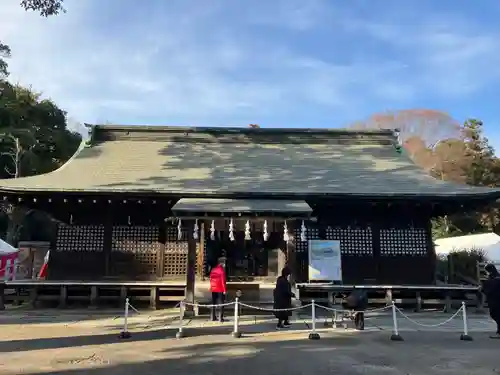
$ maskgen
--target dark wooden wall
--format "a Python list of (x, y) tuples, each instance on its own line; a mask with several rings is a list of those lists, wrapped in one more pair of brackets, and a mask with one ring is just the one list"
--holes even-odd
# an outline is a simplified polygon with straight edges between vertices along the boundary
[[(376, 283), (389, 284), (433, 284), (435, 279), (435, 255), (432, 241), (430, 223), (430, 216), (425, 209), (414, 209), (402, 207), (393, 207), (353, 206), (328, 210), (326, 204), (323, 210), (316, 210), (319, 218), (317, 223), (308, 225), (308, 239), (340, 240), (344, 284)], [(300, 242), (300, 224), (297, 224), (295, 233), (296, 243), (297, 271), (298, 281), (308, 282), (308, 242)]]
[[(182, 240), (177, 239), (177, 223), (164, 219), (170, 216), (170, 208), (175, 201), (165, 200), (154, 204), (123, 201), (108, 205), (85, 202), (59, 205), (55, 216), (66, 223), (60, 224), (54, 241), (50, 277), (54, 279), (97, 279), (108, 278), (132, 280), (137, 279), (185, 279), (187, 258), (188, 236), (192, 235), (192, 223), (184, 223)], [(341, 247), (344, 283), (428, 284), (434, 282), (435, 258), (430, 229), (430, 213), (425, 207), (349, 202), (340, 205), (334, 202), (318, 202), (310, 204), (315, 208), (314, 216), (318, 218), (318, 223), (307, 223), (309, 239), (341, 239)], [(294, 241), (289, 244), (287, 252), (295, 252), (295, 265), (298, 281), (307, 281), (308, 255), (307, 242), (300, 242), (300, 222), (288, 222)], [(197, 246), (197, 276), (202, 277), (204, 273), (208, 235), (207, 226)]]

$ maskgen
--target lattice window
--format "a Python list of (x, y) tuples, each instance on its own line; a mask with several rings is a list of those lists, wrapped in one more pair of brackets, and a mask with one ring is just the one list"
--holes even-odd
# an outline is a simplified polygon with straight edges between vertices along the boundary
[(303, 252), (306, 253), (308, 252), (308, 240), (312, 240), (320, 238), (319, 237), (319, 230), (316, 228), (307, 228), (306, 235), (307, 241), (302, 241), (300, 240), (301, 236), (301, 231), (300, 226), (299, 228), (295, 228), (296, 252), (301, 253)]
[(422, 228), (409, 228), (407, 229), (382, 229), (380, 232), (380, 246), (381, 256), (427, 256), (427, 237), (426, 230)]
[[(182, 228), (182, 239), (178, 240), (178, 231), (177, 227), (168, 227), (167, 229), (164, 259), (164, 276), (185, 276), (187, 272), (188, 241), (188, 235), (192, 235), (192, 229)], [(200, 250), (200, 244), (197, 241), (196, 250), (197, 255)], [(198, 266), (196, 263), (196, 273), (201, 274), (202, 270), (198, 270)]]
[(341, 254), (349, 256), (373, 256), (373, 251), (372, 232), (371, 228), (348, 228), (328, 227), (326, 230), (326, 238), (330, 240), (340, 240)]
[(61, 252), (102, 252), (104, 245), (104, 226), (100, 225), (71, 225), (59, 224), (57, 234), (56, 251)]
[(157, 271), (157, 258), (161, 245), (158, 241), (159, 237), (159, 228), (151, 226), (114, 226), (112, 233), (112, 244), (111, 251), (114, 253), (130, 254), (136, 262), (140, 265), (140, 269), (149, 274), (155, 275)]

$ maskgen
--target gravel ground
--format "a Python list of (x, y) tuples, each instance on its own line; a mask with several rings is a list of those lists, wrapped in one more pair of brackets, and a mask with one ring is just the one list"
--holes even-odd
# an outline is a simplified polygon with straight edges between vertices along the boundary
[[(177, 321), (175, 311), (162, 311), (132, 316), (130, 320), (131, 339), (121, 341), (117, 336), (124, 326), (118, 312), (88, 314), (84, 312), (71, 313), (9, 312), (0, 315), (0, 374), (123, 375), (173, 374), (200, 375), (219, 374), (230, 371), (231, 375), (278, 374), (379, 374), (422, 374), (485, 375), (500, 374), (500, 341), (487, 338), (494, 325), (486, 316), (469, 316), (469, 325), (474, 341), (466, 342), (459, 340), (462, 326), (459, 316), (446, 325), (437, 328), (417, 326), (401, 317), (399, 323), (404, 342), (390, 342), (391, 316), (384, 313), (367, 319), (367, 329), (362, 332), (340, 329), (324, 329), (322, 320), (318, 325), (321, 339), (317, 341), (308, 340), (310, 322), (307, 316), (297, 319), (291, 331), (276, 332), (272, 322), (250, 317), (243, 317), (241, 329), (245, 336), (239, 339), (231, 338), (232, 322), (221, 325), (193, 319), (186, 327), (187, 339), (175, 340)], [(450, 316), (440, 313), (408, 314), (413, 319), (425, 325), (435, 325)]]

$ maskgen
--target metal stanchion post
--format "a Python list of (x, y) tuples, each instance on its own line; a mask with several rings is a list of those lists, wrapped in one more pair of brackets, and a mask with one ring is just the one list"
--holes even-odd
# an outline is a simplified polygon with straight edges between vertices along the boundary
[(127, 339), (131, 337), (131, 335), (129, 331), (128, 330), (128, 325), (129, 305), (129, 298), (126, 298), (125, 302), (124, 317), (124, 325), (123, 330), (120, 334), (119, 337), (122, 339)]
[(316, 301), (312, 300), (312, 307), (311, 305), (312, 311), (312, 331), (309, 335), (309, 339), (312, 340), (318, 340), (320, 339), (320, 335), (317, 333), (316, 328), (316, 315), (315, 302)]
[(400, 336), (398, 328), (397, 317), (397, 311), (396, 306), (394, 301), (392, 301), (392, 312), (393, 328), (393, 332), (390, 338), (392, 342), (393, 341), (403, 341), (403, 338)]
[(338, 320), (337, 310), (335, 309), (333, 313), (334, 313), (333, 316), (333, 322), (332, 327), (334, 328), (338, 328), (337, 322)]
[(183, 330), (183, 320), (185, 308), (185, 303), (183, 300), (180, 304), (179, 322), (179, 326), (178, 331), (176, 334), (176, 338), (178, 339), (186, 337), (185, 336), (185, 334)]
[(235, 298), (234, 311), (234, 328), (232, 334), (233, 337), (235, 338), (239, 338), (241, 337), (241, 333), (239, 330), (239, 298), (237, 297)]
[(467, 314), (466, 310), (466, 306), (465, 302), (462, 302), (462, 307), (463, 327), (463, 334), (461, 334), (460, 339), (460, 340), (465, 341), (473, 341), (473, 338), (469, 335), (468, 330)]

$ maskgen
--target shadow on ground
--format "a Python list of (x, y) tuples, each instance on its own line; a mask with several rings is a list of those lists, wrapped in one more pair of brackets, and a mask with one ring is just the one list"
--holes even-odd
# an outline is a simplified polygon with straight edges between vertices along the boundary
[[(239, 339), (208, 337), (205, 342), (198, 342), (197, 338), (190, 338), (177, 341), (168, 339), (149, 349), (140, 345), (129, 345), (126, 349), (115, 346), (109, 354), (105, 352), (84, 357), (60, 359), (53, 362), (53, 369), (37, 371), (38, 374), (67, 375), (144, 375), (153, 374), (204, 375), (213, 374), (252, 375), (256, 373), (276, 375), (281, 374), (295, 375), (309, 373), (317, 375), (337, 373), (344, 375), (373, 374), (401, 374), (424, 375), (447, 374), (462, 375), (474, 373), (475, 375), (500, 374), (498, 358), (500, 342), (491, 342), (483, 335), (473, 342), (462, 342), (453, 335), (443, 333), (424, 335), (415, 332), (407, 334), (404, 342), (391, 342), (388, 337), (380, 332), (366, 332), (356, 335), (338, 335), (315, 341), (287, 336), (279, 332), (266, 339), (255, 340), (251, 337)], [(134, 340), (146, 340), (146, 336), (137, 335)], [(141, 354), (141, 358), (134, 359), (133, 355)]]
[[(18, 340), (0, 341), (0, 353), (19, 352), (37, 350), (104, 345), (127, 342), (137, 342), (137, 343), (168, 339), (175, 339), (179, 328), (157, 329), (143, 330), (135, 331), (131, 328), (131, 337), (127, 339), (120, 338), (120, 334), (116, 332), (109, 333), (105, 326), (101, 333), (84, 335), (41, 338), (26, 339)], [(225, 336), (232, 339), (233, 325), (215, 325), (203, 327), (195, 326), (185, 326), (183, 330), (186, 339), (200, 337), (221, 336)], [(275, 331), (275, 325), (271, 323), (260, 323), (255, 325), (249, 324), (241, 327), (241, 331), (244, 336), (247, 337), (271, 333), (280, 333)], [(302, 333), (304, 338), (308, 337), (309, 333), (307, 324), (296, 324), (285, 333), (294, 334)]]

